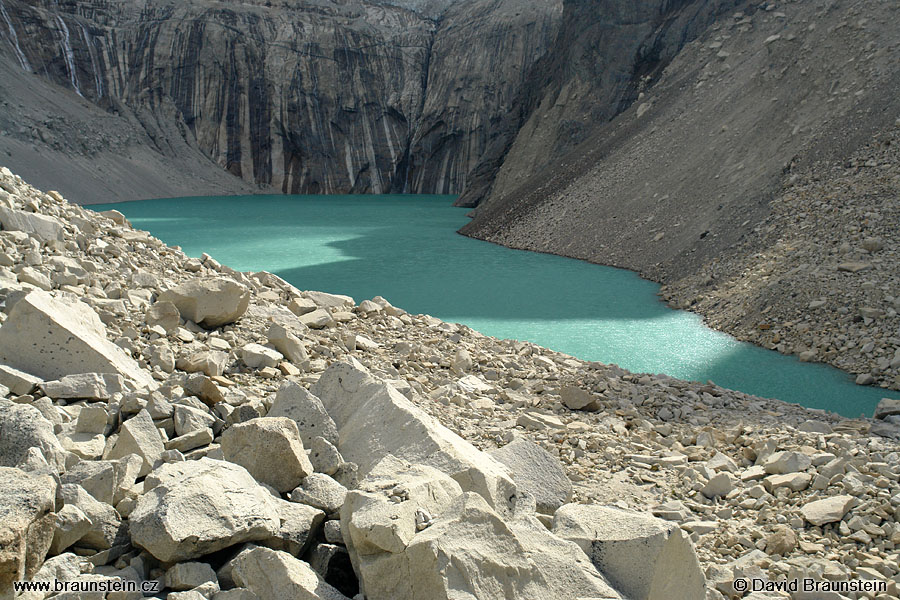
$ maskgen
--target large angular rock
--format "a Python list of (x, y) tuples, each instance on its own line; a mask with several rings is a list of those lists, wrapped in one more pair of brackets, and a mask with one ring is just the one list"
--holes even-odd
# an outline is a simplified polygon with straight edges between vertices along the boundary
[(270, 417), (287, 417), (295, 421), (305, 446), (310, 446), (314, 437), (321, 437), (333, 444), (338, 444), (338, 434), (336, 424), (326, 411), (321, 401), (298, 383), (291, 381), (287, 381), (277, 391), (275, 401), (267, 414)]
[(291, 501), (304, 504), (324, 511), (329, 514), (336, 513), (343, 506), (348, 490), (342, 485), (327, 475), (320, 473), (313, 473), (303, 479), (298, 487), (292, 492), (290, 497)]
[(874, 411), (874, 419), (884, 419), (889, 416), (896, 415), (900, 415), (900, 399), (882, 398)]
[(355, 302), (352, 297), (345, 295), (334, 294), (318, 291), (303, 291), (302, 296), (314, 302), (317, 306), (337, 309), (353, 307)]
[(209, 583), (214, 583), (218, 586), (217, 578), (214, 570), (208, 564), (199, 562), (185, 562), (174, 565), (166, 572), (164, 581), (167, 588), (178, 591), (185, 591)]
[(158, 559), (167, 562), (177, 562), (196, 558), (242, 542), (264, 540), (276, 534), (281, 526), (274, 498), (267, 490), (258, 484), (242, 466), (203, 457), (199, 460), (163, 465), (148, 476), (145, 486), (155, 485), (139, 499), (129, 518), (133, 543), (145, 549)]
[(211, 377), (223, 375), (228, 362), (229, 356), (227, 353), (219, 351), (203, 351), (192, 354), (187, 357), (178, 359), (176, 363), (177, 368), (190, 373), (202, 372)]
[(313, 473), (313, 468), (306, 454), (295, 422), (287, 417), (260, 417), (232, 426), (223, 433), (220, 440), (225, 459), (242, 466), (258, 481), (270, 485), (280, 492), (293, 491), (303, 478)]
[(137, 477), (147, 475), (166, 450), (163, 439), (147, 409), (142, 409), (136, 416), (123, 423), (120, 429), (118, 438), (106, 457), (108, 459), (118, 459), (134, 454), (140, 456), (143, 461)]
[(247, 367), (254, 368), (276, 367), (285, 358), (280, 352), (255, 343), (251, 343), (244, 346), (241, 350), (242, 360)]
[(790, 451), (780, 451), (774, 453), (766, 459), (763, 465), (766, 473), (771, 474), (784, 474), (800, 472), (805, 470), (811, 465), (811, 461), (810, 457), (803, 453)]
[(577, 386), (563, 386), (560, 390), (560, 395), (562, 403), (569, 409), (574, 410), (595, 411), (599, 409), (599, 403), (592, 393)]
[(326, 517), (325, 512), (306, 505), (274, 498), (280, 522), (280, 527), (277, 533), (273, 536), (260, 541), (261, 545), (277, 550), (285, 551), (294, 556), (300, 556), (306, 551)]
[(114, 394), (126, 391), (124, 379), (121, 375), (106, 373), (81, 373), (67, 376), (60, 379), (43, 382), (39, 386), (45, 395), (53, 399), (74, 399), (107, 400)]
[(523, 438), (519, 438), (503, 447), (488, 453), (508, 468), (520, 492), (525, 492), (535, 497), (538, 512), (553, 514), (558, 508), (571, 500), (573, 491), (572, 484), (559, 461), (541, 447)]
[[(396, 551), (384, 553), (369, 562), (360, 581), (367, 600), (454, 600), (458, 598), (478, 598), (482, 600), (504, 600), (508, 598), (539, 598), (543, 600), (569, 600), (573, 598), (620, 598), (577, 546), (555, 537), (536, 521), (506, 522), (477, 494), (469, 492), (460, 496), (424, 530), (414, 535), (405, 546)], [(408, 577), (390, 576), (396, 572), (409, 573)], [(357, 553), (365, 551), (357, 546)]]
[(418, 530), (432, 521), (433, 517), (444, 512), (463, 493), (460, 485), (449, 476), (432, 467), (411, 464), (388, 455), (373, 467), (371, 473), (359, 485), (360, 490), (353, 490), (348, 494), (341, 512), (341, 530), (359, 579), (372, 581), (373, 588), (380, 585), (377, 581), (382, 572), (384, 560), (393, 561), (391, 555), (403, 552)]
[(42, 382), (42, 379), (9, 366), (0, 364), (0, 385), (6, 386), (12, 393), (19, 395), (29, 394), (38, 385)]
[(92, 525), (87, 533), (79, 537), (77, 545), (96, 550), (105, 550), (124, 542), (127, 535), (126, 530), (118, 513), (111, 505), (97, 500), (79, 485), (68, 483), (60, 486), (60, 494), (66, 505), (75, 506), (84, 513)]
[(180, 324), (181, 315), (178, 309), (172, 302), (166, 301), (157, 301), (146, 310), (145, 317), (148, 326), (160, 326), (168, 333), (176, 330)]
[(101, 458), (106, 447), (106, 437), (102, 434), (97, 434), (81, 432), (73, 433), (60, 433), (59, 438), (60, 444), (68, 451), (74, 455), (86, 460), (96, 460)]
[(194, 373), (187, 378), (183, 385), (184, 389), (191, 394), (196, 396), (208, 406), (212, 406), (225, 400), (225, 395), (222, 389), (211, 379), (204, 374)]
[(851, 495), (837, 495), (807, 503), (801, 508), (801, 512), (804, 518), (813, 525), (819, 526), (840, 521), (857, 500)]
[(276, 323), (271, 325), (267, 333), (267, 339), (279, 352), (291, 362), (298, 365), (309, 359), (308, 353), (305, 346), (299, 338), (294, 335), (283, 326)]
[(80, 433), (99, 434), (105, 433), (109, 418), (109, 414), (105, 408), (98, 404), (83, 406), (77, 418), (75, 431)]
[(240, 554), (234, 559), (232, 567), (232, 576), (236, 584), (250, 590), (261, 598), (280, 598), (296, 600), (348, 600), (344, 595), (330, 585), (305, 562), (293, 557), (288, 553), (261, 547), (256, 547)]
[(247, 287), (230, 279), (223, 278), (203, 279), (193, 279), (159, 294), (158, 301), (170, 302), (176, 306), (181, 316), (209, 329), (216, 328), (236, 321), (246, 312), (250, 301), (250, 292)]
[(0, 467), (0, 597), (10, 596), (13, 582), (32, 577), (39, 569), (53, 540), (55, 520), (56, 481), (49, 475), (31, 474), (14, 468)]
[(623, 595), (633, 600), (694, 600), (705, 597), (705, 580), (691, 542), (677, 525), (649, 516), (601, 506), (569, 504), (559, 509), (554, 518), (552, 531), (559, 537), (576, 543), (590, 558), (593, 563)]
[(310, 461), (316, 472), (334, 476), (345, 462), (337, 449), (333, 444), (322, 437), (316, 436), (312, 440), (309, 446), (310, 451), (309, 455)]
[(181, 404), (176, 404), (173, 413), (174, 427), (177, 435), (182, 436), (195, 431), (200, 431), (214, 427), (216, 423), (216, 419), (206, 411), (195, 407)]
[(389, 454), (401, 459), (434, 467), (452, 476), (464, 490), (479, 493), (496, 509), (502, 513), (512, 510), (517, 496), (515, 484), (504, 466), (430, 417), (390, 385), (376, 379), (359, 363), (352, 362), (336, 363), (324, 372), (311, 391), (319, 398), (339, 429), (339, 449), (346, 460), (357, 463), (363, 476), (381, 459)]
[(288, 309), (298, 317), (307, 314), (316, 310), (317, 306), (314, 302), (305, 298), (295, 298), (287, 305)]
[(153, 386), (153, 378), (119, 347), (107, 340), (105, 327), (91, 307), (80, 301), (66, 302), (40, 290), (34, 290), (17, 297), (4, 323), (0, 328), (0, 362), (47, 380), (56, 379), (78, 373), (106, 373), (119, 374), (140, 388)]
[(38, 409), (32, 406), (14, 403), (5, 399), (0, 399), (0, 466), (15, 467), (24, 463), (28, 458), (29, 448), (37, 448), (52, 468), (61, 473), (65, 468), (65, 451), (54, 434), (54, 425), (44, 417)]
[(50, 554), (58, 555), (74, 544), (90, 531), (92, 527), (92, 522), (82, 510), (73, 504), (67, 504), (57, 512), (54, 527), (53, 539), (50, 548)]
[(331, 314), (325, 309), (320, 308), (311, 312), (300, 315), (298, 319), (301, 323), (312, 329), (321, 329), (335, 325)]
[(99, 501), (112, 505), (117, 504), (124, 496), (126, 492), (134, 483), (143, 465), (143, 459), (135, 453), (117, 460), (86, 460), (80, 462), (61, 476), (61, 482), (78, 484)]
[(27, 233), (42, 243), (46, 243), (54, 240), (63, 241), (64, 228), (61, 223), (54, 217), (12, 209), (0, 205), (0, 229), (11, 231), (21, 231)]

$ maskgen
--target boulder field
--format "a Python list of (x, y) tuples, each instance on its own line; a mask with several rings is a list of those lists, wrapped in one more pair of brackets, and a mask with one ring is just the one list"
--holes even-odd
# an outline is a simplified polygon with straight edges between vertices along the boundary
[[(804, 577), (834, 582), (866, 579), (883, 583), (884, 593), (829, 598), (897, 598), (900, 579), (900, 406), (884, 400), (873, 419), (850, 419), (716, 387), (584, 361), (525, 342), (488, 338), (464, 326), (406, 312), (380, 297), (357, 302), (347, 296), (298, 289), (270, 272), (235, 272), (207, 255), (195, 259), (130, 226), (120, 212), (95, 213), (28, 185), (5, 168), (0, 171), (0, 598), (80, 598), (196, 600), (341, 599), (393, 600), (522, 599), (722, 600), (743, 597), (733, 584), (740, 577), (774, 581)], [(155, 589), (81, 594), (12, 590), (18, 581), (146, 582)]]

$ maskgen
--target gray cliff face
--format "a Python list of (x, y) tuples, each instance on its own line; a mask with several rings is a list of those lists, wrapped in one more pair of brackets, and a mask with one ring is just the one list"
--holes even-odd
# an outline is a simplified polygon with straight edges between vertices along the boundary
[(535, 64), (500, 141), (483, 157), (457, 205), (473, 207), (517, 188), (522, 179), (553, 163), (554, 159), (586, 140), (593, 131), (632, 105), (642, 90), (651, 87), (667, 64), (692, 40), (721, 14), (744, 3), (738, 0), (653, 0), (641, 2), (615, 2), (607, 0), (568, 0), (565, 5), (558, 36), (551, 51)]
[(169, 137), (157, 133), (161, 123), (180, 128), (187, 144), (198, 149), (222, 169), (246, 181), (290, 193), (379, 193), (390, 192), (457, 193), (464, 189), (467, 176), (493, 142), (492, 128), (505, 118), (532, 65), (547, 52), (556, 35), (561, 13), (561, 2), (530, 3), (517, 0), (471, 0), (467, 2), (400, 0), (377, 2), (302, 2), (112, 1), (26, 2), (2, 0), (0, 14), (0, 59), (65, 88), (107, 111), (133, 113), (146, 127), (152, 145), (161, 152), (174, 153)]

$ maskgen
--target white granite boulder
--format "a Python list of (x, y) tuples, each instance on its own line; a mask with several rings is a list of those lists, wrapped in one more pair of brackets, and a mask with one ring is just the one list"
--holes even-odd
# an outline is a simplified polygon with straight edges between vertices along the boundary
[[(409, 531), (388, 535), (393, 521), (386, 512), (379, 517), (381, 530), (375, 523), (369, 528), (379, 546), (380, 555), (354, 541), (356, 553), (372, 552), (362, 573), (361, 583), (367, 600), (454, 600), (458, 598), (477, 598), (481, 600), (505, 600), (509, 598), (532, 598), (544, 600), (570, 600), (574, 598), (621, 598), (576, 545), (556, 538), (535, 519), (505, 522), (479, 494), (469, 492), (459, 496), (421, 531), (410, 536)], [(409, 575), (397, 577), (397, 572)]]
[(359, 362), (336, 363), (327, 369), (311, 389), (337, 424), (340, 438), (338, 448), (345, 459), (357, 463), (363, 476), (380, 460), (389, 454), (407, 461), (434, 467), (452, 476), (464, 490), (479, 493), (497, 510), (502, 513), (512, 510), (517, 494), (516, 487), (506, 468), (502, 464), (452, 432), (416, 406), (389, 384), (376, 379)]
[(298, 320), (303, 324), (312, 329), (321, 329), (335, 325), (331, 314), (325, 309), (319, 308), (311, 312), (298, 316)]
[(552, 532), (560, 537), (576, 543), (589, 557), (598, 570), (606, 576), (614, 587), (631, 600), (694, 600), (705, 597), (705, 580), (692, 544), (678, 525), (650, 516), (597, 505), (568, 504), (560, 508), (554, 516)]
[(314, 302), (317, 306), (321, 307), (337, 309), (350, 308), (354, 306), (355, 302), (352, 297), (345, 295), (335, 294), (319, 291), (308, 291), (302, 292), (302, 296)]
[(298, 383), (291, 381), (286, 381), (278, 390), (273, 404), (266, 416), (273, 417), (287, 417), (295, 421), (305, 446), (310, 444), (315, 437), (321, 437), (333, 444), (338, 443), (338, 434), (336, 424), (326, 411), (321, 401)]
[(153, 386), (153, 380), (148, 371), (142, 370), (134, 359), (107, 339), (105, 327), (91, 307), (81, 301), (64, 301), (40, 290), (34, 290), (16, 297), (7, 319), (0, 328), (0, 362), (46, 380), (50, 380), (81, 373), (104, 373), (119, 374), (140, 388)]
[(63, 240), (64, 229), (62, 223), (54, 217), (12, 209), (0, 205), (0, 229), (11, 231), (21, 231), (26, 233), (43, 243)]
[(256, 547), (240, 553), (232, 562), (232, 576), (236, 584), (250, 590), (260, 598), (271, 599), (314, 600), (348, 600), (345, 596), (329, 584), (306, 563), (284, 552), (262, 547)]
[(532, 442), (520, 437), (503, 447), (489, 452), (490, 455), (508, 468), (520, 492), (526, 492), (535, 497), (538, 512), (553, 514), (558, 508), (571, 500), (573, 491), (572, 484), (559, 461), (547, 451)]
[(235, 322), (246, 312), (250, 301), (250, 292), (247, 287), (231, 279), (221, 278), (202, 279), (197, 277), (159, 294), (158, 302), (170, 302), (176, 306), (181, 316), (206, 328), (211, 329)]
[(84, 512), (74, 504), (66, 504), (56, 513), (54, 531), (50, 551), (51, 555), (58, 555), (74, 544), (90, 531), (93, 524)]
[(287, 417), (261, 417), (233, 425), (224, 432), (220, 439), (221, 446), (226, 460), (241, 465), (258, 481), (271, 486), (281, 492), (292, 491), (303, 478), (313, 473), (313, 468), (305, 452), (296, 423)]
[(162, 327), (167, 333), (175, 331), (180, 324), (181, 315), (175, 304), (169, 301), (157, 301), (146, 310), (145, 319), (148, 325), (152, 327), (157, 326)]
[(210, 377), (223, 375), (229, 359), (229, 355), (226, 352), (211, 350), (196, 352), (186, 357), (179, 358), (176, 363), (177, 368), (186, 372), (191, 373), (201, 372)]
[(147, 410), (143, 409), (135, 416), (124, 422), (120, 428), (118, 438), (105, 457), (109, 459), (116, 459), (135, 454), (143, 460), (138, 476), (144, 476), (150, 471), (165, 451), (164, 441), (152, 418)]
[(0, 364), (0, 384), (9, 389), (13, 394), (22, 395), (29, 394), (37, 386), (42, 382), (42, 379), (33, 375), (6, 365)]
[(200, 431), (209, 428), (213, 428), (216, 424), (216, 419), (207, 411), (197, 407), (184, 404), (175, 404), (173, 410), (173, 419), (175, 432), (179, 437), (195, 431)]
[(244, 346), (241, 350), (241, 354), (242, 360), (247, 367), (254, 368), (276, 367), (283, 361), (284, 357), (281, 353), (275, 350), (256, 343), (251, 343)]
[(783, 474), (794, 473), (804, 471), (811, 465), (811, 461), (810, 457), (803, 453), (791, 451), (780, 451), (774, 453), (765, 460), (763, 466), (767, 474)]
[(53, 423), (46, 419), (37, 408), (24, 404), (19, 404), (0, 398), (0, 466), (15, 467), (27, 461), (29, 448), (37, 448), (51, 467), (58, 472), (62, 472), (66, 465), (66, 452), (55, 435)]
[(172, 590), (179, 591), (186, 591), (208, 583), (213, 583), (218, 587), (218, 582), (215, 572), (210, 565), (200, 562), (183, 562), (174, 565), (167, 570), (164, 579), (166, 587)]
[(47, 475), (27, 473), (16, 468), (0, 467), (0, 597), (11, 596), (12, 583), (33, 576), (41, 566), (53, 539), (56, 515), (54, 514), (57, 484), (51, 476)]
[(41, 383), (39, 387), (47, 397), (54, 399), (76, 399), (107, 400), (114, 394), (126, 391), (124, 378), (120, 375), (108, 373), (78, 373), (80, 374), (69, 375), (62, 378)]
[(804, 518), (813, 525), (820, 526), (841, 521), (844, 516), (857, 500), (851, 495), (836, 495), (807, 503), (802, 507), (801, 512)]
[(129, 517), (133, 543), (149, 552), (158, 559), (167, 562), (178, 562), (196, 558), (239, 543), (266, 539), (279, 532), (280, 522), (274, 496), (254, 480), (242, 466), (206, 458), (198, 460), (163, 465), (148, 476), (145, 487), (154, 486), (141, 496)]
[(299, 486), (293, 490), (290, 497), (292, 502), (301, 503), (323, 511), (328, 514), (336, 513), (343, 506), (348, 490), (342, 485), (324, 473), (312, 473), (301, 481)]
[(131, 487), (137, 478), (143, 464), (143, 460), (138, 454), (131, 454), (117, 460), (83, 460), (63, 474), (59, 480), (63, 483), (71, 483), (78, 484), (99, 501), (112, 505), (117, 504)]
[(291, 362), (298, 365), (309, 359), (308, 353), (305, 346), (300, 339), (289, 331), (284, 326), (277, 324), (272, 324), (269, 328), (267, 334), (267, 339), (275, 348), (279, 352)]
[(60, 494), (66, 506), (74, 506), (84, 513), (90, 523), (90, 527), (87, 532), (80, 536), (77, 541), (77, 546), (98, 550), (106, 550), (117, 544), (124, 542), (125, 533), (120, 515), (112, 506), (96, 499), (79, 485), (71, 483), (65, 483), (60, 486)]

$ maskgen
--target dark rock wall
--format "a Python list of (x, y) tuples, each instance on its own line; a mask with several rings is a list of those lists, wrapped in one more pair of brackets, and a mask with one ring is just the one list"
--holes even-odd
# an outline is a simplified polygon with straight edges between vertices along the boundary
[(502, 134), (503, 138), (484, 154), (458, 204), (462, 206), (476, 206), (516, 188), (521, 181), (588, 138), (591, 132), (633, 104), (640, 92), (650, 87), (673, 57), (721, 14), (742, 4), (740, 0), (651, 0), (640, 2), (624, 2), (612, 0), (566, 0), (557, 39), (552, 51), (534, 64), (512, 115), (513, 120)]
[(391, 192), (460, 193), (468, 175), (494, 141), (497, 124), (504, 120), (532, 65), (547, 52), (556, 34), (562, 10), (560, 1), (535, 3), (513, 0), (354, 2), (235, 2), (143, 0), (84, 0), (27, 2), (2, 0), (0, 14), (0, 51), (21, 67), (75, 92), (109, 111), (131, 109), (147, 124), (150, 140), (158, 139), (159, 152), (171, 152), (164, 137), (152, 134), (159, 121), (174, 118), (198, 147), (220, 167), (245, 180), (290, 193)]

